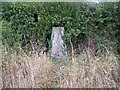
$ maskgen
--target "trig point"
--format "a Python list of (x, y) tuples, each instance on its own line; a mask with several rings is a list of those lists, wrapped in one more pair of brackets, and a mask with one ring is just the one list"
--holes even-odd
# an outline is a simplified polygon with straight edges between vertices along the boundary
[(51, 40), (52, 42), (51, 55), (52, 57), (59, 58), (66, 58), (67, 56), (66, 47), (63, 40), (64, 32), (64, 27), (53, 27), (52, 30)]

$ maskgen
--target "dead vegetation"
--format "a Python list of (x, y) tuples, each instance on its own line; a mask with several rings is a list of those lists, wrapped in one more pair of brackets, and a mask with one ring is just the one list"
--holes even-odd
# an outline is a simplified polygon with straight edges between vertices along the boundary
[(118, 79), (118, 59), (114, 54), (110, 52), (99, 56), (95, 56), (94, 58), (91, 56), (89, 51), (88, 51), (85, 53), (83, 53), (77, 57), (73, 57), (72, 59), (67, 58), (69, 59), (62, 61), (62, 59), (59, 63), (59, 60), (52, 60), (45, 54), (39, 56), (36, 54), (34, 54), (30, 56), (26, 55), (22, 49), (19, 50), (19, 52), (12, 51), (8, 51), (4, 49), (3, 52), (2, 70), (3, 88), (44, 88), (48, 87), (51, 88), (59, 88), (57, 87), (66, 88), (116, 88), (120, 87), (117, 85), (119, 84)]

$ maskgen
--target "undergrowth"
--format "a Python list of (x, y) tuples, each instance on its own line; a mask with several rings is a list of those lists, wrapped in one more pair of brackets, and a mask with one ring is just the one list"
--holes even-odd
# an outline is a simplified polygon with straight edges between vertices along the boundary
[(40, 55), (34, 54), (30, 55), (26, 55), (24, 51), (21, 49), (20, 48), (19, 52), (13, 51), (15, 50), (8, 51), (5, 49), (3, 49), (3, 53), (2, 70), (3, 88), (44, 88), (48, 87), (49, 88), (118, 88), (119, 83), (118, 78), (118, 58), (111, 52), (105, 53), (94, 57), (90, 55), (89, 51), (81, 53), (78, 57), (69, 58), (65, 60), (57, 60), (59, 61), (51, 60), (51, 59), (48, 55), (44, 54)]

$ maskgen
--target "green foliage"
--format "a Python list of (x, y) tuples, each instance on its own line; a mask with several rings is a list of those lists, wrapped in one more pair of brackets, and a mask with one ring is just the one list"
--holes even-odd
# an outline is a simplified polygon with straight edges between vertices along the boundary
[(120, 23), (118, 19), (119, 13), (119, 3), (102, 3), (98, 4), (90, 3), (64, 3), (57, 2), (51, 3), (12, 3), (8, 2), (10, 3), (3, 3), (2, 6), (2, 12), (3, 20), (9, 24), (4, 26), (6, 26), (6, 30), (4, 31), (3, 32), (3, 43), (7, 42), (10, 46), (16, 46), (16, 43), (20, 43), (23, 46), (30, 43), (30, 41), (35, 42), (42, 45), (47, 47), (48, 49), (48, 43), (49, 45), (51, 35), (52, 27), (56, 26), (59, 27), (65, 27), (65, 42), (68, 43), (70, 38), (74, 39), (77, 38), (76, 43), (78, 39), (78, 41), (82, 41), (82, 38), (84, 34), (89, 35), (89, 34), (93, 36), (97, 41), (97, 43), (101, 48), (103, 45), (108, 46), (117, 46), (119, 37), (118, 32), (120, 31), (119, 28)]

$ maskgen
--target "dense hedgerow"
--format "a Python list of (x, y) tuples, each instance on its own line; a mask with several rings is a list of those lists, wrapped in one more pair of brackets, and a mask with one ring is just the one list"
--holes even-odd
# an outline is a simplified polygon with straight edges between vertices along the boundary
[[(68, 45), (69, 43), (70, 38), (74, 44), (74, 49), (78, 44), (82, 42), (85, 36), (91, 36), (95, 39), (97, 44), (100, 48), (104, 49), (103, 46), (108, 47), (113, 47), (113, 49), (118, 50), (119, 46), (119, 41), (117, 40), (120, 40), (119, 34), (120, 32), (119, 27), (120, 23), (118, 17), (120, 13), (119, 3), (111, 2), (113, 3), (101, 3), (97, 4), (91, 3), (81, 3), (83, 2), (77, 3), (59, 2), (49, 3), (41, 2), (31, 3), (27, 3), (23, 2), (19, 3), (13, 2), (15, 3), (7, 2), (3, 2), (2, 5), (2, 27), (3, 43), (15, 48), (19, 46), (19, 45), (23, 47), (27, 46), (27, 45), (31, 47), (31, 41), (33, 44), (36, 43), (39, 45), (41, 45), (49, 49), (49, 47), (51, 36), (52, 27), (65, 27), (65, 33), (64, 40)], [(115, 47), (118, 46), (117, 48)]]

